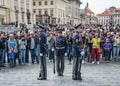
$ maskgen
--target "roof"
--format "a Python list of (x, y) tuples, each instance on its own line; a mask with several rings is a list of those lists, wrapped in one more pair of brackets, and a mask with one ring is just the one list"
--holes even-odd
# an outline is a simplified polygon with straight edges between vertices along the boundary
[[(105, 16), (110, 15), (110, 10), (109, 9), (105, 9), (104, 12), (103, 12), (99, 14), (96, 15), (98, 16)], [(116, 8), (116, 12), (120, 12), (120, 8)]]
[(83, 3), (79, 0), (66, 0), (69, 1), (76, 1), (80, 3), (81, 4)]
[(104, 12), (100, 13), (102, 14), (97, 14), (97, 16), (105, 15), (109, 15), (109, 9), (105, 9)]
[(94, 14), (94, 12), (88, 7), (86, 7), (86, 13)]
[(116, 11), (119, 12), (120, 12), (120, 8), (116, 8)]

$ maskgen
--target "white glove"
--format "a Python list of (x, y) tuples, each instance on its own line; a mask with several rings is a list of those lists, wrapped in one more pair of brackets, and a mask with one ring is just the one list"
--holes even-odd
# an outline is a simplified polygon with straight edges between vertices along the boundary
[(54, 51), (54, 48), (52, 48), (52, 51)]
[(85, 53), (82, 49), (81, 55), (83, 56)]
[(67, 56), (67, 53), (65, 53), (65, 56)]
[(41, 54), (40, 52), (40, 56), (43, 56), (42, 52)]

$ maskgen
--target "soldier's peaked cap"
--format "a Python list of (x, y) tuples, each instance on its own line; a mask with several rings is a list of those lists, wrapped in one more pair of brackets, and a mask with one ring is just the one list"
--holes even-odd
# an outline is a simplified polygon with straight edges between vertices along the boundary
[(44, 29), (44, 26), (42, 24), (38, 24), (38, 27)]
[(83, 26), (81, 25), (83, 24), (77, 24), (75, 27), (76, 29)]

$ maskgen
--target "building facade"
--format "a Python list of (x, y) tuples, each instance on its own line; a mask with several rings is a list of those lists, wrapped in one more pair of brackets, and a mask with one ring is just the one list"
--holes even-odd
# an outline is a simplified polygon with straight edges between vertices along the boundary
[(97, 15), (98, 16), (99, 24), (106, 26), (113, 26), (120, 25), (120, 8), (112, 7), (109, 8), (104, 10), (105, 11)]
[(66, 8), (67, 0), (33, 0), (33, 12), (36, 16), (35, 20), (37, 21), (35, 22), (42, 23), (51, 23), (62, 24), (66, 23)]
[(7, 12), (9, 12), (9, 10), (6, 0), (0, 0), (0, 25), (4, 24), (5, 22), (9, 21), (8, 14)]
[(72, 24), (76, 24), (80, 22), (80, 5), (82, 4), (80, 0), (68, 0), (68, 2), (66, 10), (67, 10), (66, 13), (67, 19), (67, 23)]
[(32, 9), (32, 5), (31, 7), (32, 0), (0, 0), (0, 21), (2, 25), (2, 22), (5, 23), (18, 22), (18, 24), (21, 23), (27, 23), (25, 24), (29, 23), (27, 21), (27, 16), (26, 13), (27, 15), (27, 10), (29, 10), (30, 14), (30, 21), (34, 21), (32, 19), (33, 14), (32, 11), (33, 13)]
[(84, 24), (94, 24), (98, 23), (98, 19), (95, 15), (95, 14), (89, 7), (88, 2), (86, 6), (84, 9), (80, 9), (80, 15), (81, 23)]

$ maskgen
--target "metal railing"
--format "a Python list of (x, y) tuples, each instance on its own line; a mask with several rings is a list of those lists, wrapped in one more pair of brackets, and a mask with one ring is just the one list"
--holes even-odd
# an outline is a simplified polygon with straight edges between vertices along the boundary
[(9, 31), (16, 31), (20, 29), (15, 27), (16, 26), (8, 25), (1, 25), (0, 27), (0, 31), (6, 32)]

